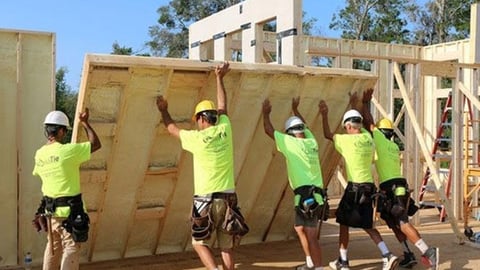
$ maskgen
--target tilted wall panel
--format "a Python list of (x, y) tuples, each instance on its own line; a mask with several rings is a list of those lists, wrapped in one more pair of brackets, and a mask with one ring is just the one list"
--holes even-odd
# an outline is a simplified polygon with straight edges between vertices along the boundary
[[(168, 134), (155, 105), (156, 96), (163, 95), (168, 101), (170, 114), (180, 128), (191, 129), (196, 127), (191, 120), (196, 103), (204, 99), (216, 100), (216, 83), (214, 68), (218, 63), (202, 62), (193, 60), (103, 55), (86, 55), (83, 82), (80, 92), (77, 112), (90, 108), (92, 125), (101, 129), (101, 140), (106, 142), (101, 150), (93, 154), (92, 160), (82, 166), (82, 182), (87, 186), (84, 190), (85, 198), (91, 199), (92, 212), (95, 217), (89, 242), (83, 259), (93, 261), (178, 252), (192, 249), (189, 223), (193, 189), (192, 154), (182, 150), (179, 141)], [(348, 92), (356, 91), (360, 92), (376, 83), (377, 77), (368, 72), (342, 69), (309, 68), (279, 65), (231, 63), (231, 70), (224, 79), (227, 95), (228, 113), (233, 124), (235, 173), (240, 206), (252, 230), (242, 240), (242, 244), (288, 239), (293, 236), (293, 194), (288, 184), (285, 159), (276, 149), (274, 142), (263, 132), (262, 103), (268, 97), (273, 105), (271, 117), (275, 129), (283, 131), (284, 122), (291, 114), (291, 102), (293, 97), (300, 96), (300, 110), (307, 120), (319, 142), (321, 159), (328, 163), (322, 156), (334, 146), (323, 138), (318, 113), (318, 102), (324, 98), (330, 107), (329, 123), (335, 130), (348, 106), (349, 99)], [(78, 141), (86, 140), (83, 130), (74, 126), (74, 137)]]

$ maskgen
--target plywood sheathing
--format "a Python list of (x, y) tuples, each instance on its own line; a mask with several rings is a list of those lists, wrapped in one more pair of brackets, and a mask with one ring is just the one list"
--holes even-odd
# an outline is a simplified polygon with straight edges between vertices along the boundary
[[(156, 97), (161, 94), (167, 98), (171, 115), (180, 127), (190, 129), (194, 128), (191, 118), (196, 103), (203, 99), (216, 99), (215, 63), (188, 60), (102, 55), (86, 55), (77, 113), (85, 108), (90, 108), (90, 120), (100, 136), (103, 147), (99, 152), (93, 154), (92, 160), (82, 165), (82, 185), (87, 206), (93, 218), (90, 239), (83, 249), (84, 260), (95, 261), (184, 251), (191, 249), (190, 238), (189, 216), (193, 191), (193, 171), (191, 154), (182, 150), (179, 141), (167, 133), (155, 104)], [(273, 104), (272, 121), (276, 129), (283, 129), (283, 123), (291, 114), (291, 98), (301, 96), (300, 109), (317, 137), (320, 145), (320, 154), (325, 175), (332, 175), (334, 167), (330, 162), (336, 161), (323, 155), (332, 152), (332, 144), (323, 139), (318, 111), (318, 101), (324, 98), (330, 106), (330, 125), (336, 128), (348, 106), (348, 91), (361, 91), (376, 84), (377, 77), (362, 71), (338, 69), (308, 68), (280, 65), (231, 63), (231, 70), (224, 79), (228, 98), (228, 110), (234, 130), (235, 172), (240, 205), (250, 225), (251, 232), (242, 240), (242, 244), (289, 239), (293, 232), (293, 204), (292, 193), (288, 185), (284, 158), (276, 151), (273, 141), (264, 134), (261, 113), (261, 104), (267, 96)], [(75, 124), (73, 141), (86, 141), (84, 131)]]
[(2, 199), (2, 218), (0, 218), (1, 237), (0, 254), (0, 266), (17, 265), (25, 253), (31, 251), (37, 261), (41, 258), (39, 250), (43, 250), (44, 240), (43, 235), (36, 234), (31, 226), (31, 221), (41, 198), (40, 185), (40, 180), (32, 176), (35, 150), (41, 146), (45, 140), (43, 133), (43, 117), (54, 108), (54, 33), (34, 32), (0, 29), (0, 107), (2, 111), (0, 115), (0, 139), (2, 143), (0, 147), (1, 156), (0, 161), (1, 184), (0, 195)]

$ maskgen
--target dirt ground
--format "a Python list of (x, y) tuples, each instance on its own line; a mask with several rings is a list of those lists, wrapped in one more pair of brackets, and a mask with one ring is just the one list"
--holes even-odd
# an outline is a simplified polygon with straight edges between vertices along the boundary
[[(449, 222), (442, 223), (438, 221), (438, 212), (435, 208), (421, 211), (421, 226), (416, 227), (429, 246), (436, 246), (440, 248), (440, 270), (475, 270), (480, 269), (480, 244), (467, 243), (463, 245), (458, 244)], [(285, 241), (246, 245), (240, 245), (235, 251), (236, 269), (245, 270), (293, 270), (296, 266), (304, 263), (304, 257), (298, 240)], [(165, 254), (138, 258), (82, 264), (80, 270), (155, 270), (159, 269), (172, 270), (205, 270), (196, 254), (192, 251), (178, 254)], [(353, 228), (350, 232), (350, 245), (348, 251), (351, 270), (366, 270), (381, 269), (381, 260), (379, 250), (363, 231)], [(334, 219), (330, 219), (323, 224), (320, 241), (323, 249), (323, 263), (325, 270), (329, 269), (328, 262), (338, 257), (338, 226)], [(385, 225), (379, 224), (377, 227), (391, 251), (398, 256), (403, 254), (402, 247)], [(475, 233), (480, 231), (480, 221), (471, 220), (470, 225)], [(414, 246), (410, 245), (419, 260), (421, 254)], [(428, 269), (419, 263), (412, 270)], [(219, 251), (215, 250), (218, 262), (220, 262)], [(19, 270), (23, 268), (1, 268), (0, 269)], [(458, 223), (460, 229), (463, 234), (463, 223)], [(31, 270), (41, 270), (40, 266), (34, 268)]]
[[(422, 211), (422, 226), (417, 226), (422, 236), (430, 246), (436, 246), (440, 248), (440, 269), (444, 270), (449, 269), (455, 270), (462, 269), (480, 269), (480, 249), (469, 244), (461, 245), (457, 244), (449, 222), (440, 223), (436, 215), (436, 209)], [(242, 245), (235, 250), (236, 269), (245, 270), (265, 270), (269, 269), (280, 270), (292, 269), (296, 266), (303, 263), (304, 258), (298, 240), (247, 245)], [(162, 255), (118, 261), (84, 264), (79, 268), (83, 270), (103, 270), (107, 269), (124, 270), (130, 269), (143, 270), (163, 269), (174, 270), (198, 270), (205, 269), (194, 252)], [(369, 269), (381, 269), (381, 262), (379, 250), (363, 231), (357, 230), (351, 230), (349, 253), (350, 266), (352, 270)], [(325, 269), (329, 269), (328, 262), (335, 259), (338, 255), (338, 226), (332, 218), (322, 225), (321, 243), (323, 248), (323, 257)], [(402, 248), (395, 239), (393, 235), (386, 226), (380, 224), (378, 228), (391, 251), (398, 256), (403, 254)], [(473, 220), (470, 224), (475, 232), (480, 230), (480, 222)], [(420, 254), (418, 250), (412, 244), (411, 247), (419, 260)], [(411, 269), (426, 269), (421, 263)], [(426, 216), (424, 211), (433, 211), (431, 216)], [(463, 224), (459, 223), (460, 228), (463, 233)], [(217, 251), (217, 260), (221, 260)]]

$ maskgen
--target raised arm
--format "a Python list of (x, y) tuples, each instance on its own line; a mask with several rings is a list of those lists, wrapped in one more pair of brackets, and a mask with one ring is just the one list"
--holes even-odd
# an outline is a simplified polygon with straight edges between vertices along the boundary
[(333, 137), (334, 135), (331, 131), (328, 121), (328, 107), (325, 101), (323, 100), (322, 99), (319, 103), (319, 113), (321, 114), (323, 129), (324, 137), (329, 140), (333, 141)]
[(363, 123), (365, 127), (371, 131), (372, 131), (375, 126), (373, 116), (371, 115), (370, 108), (371, 98), (372, 100), (373, 89), (371, 88), (369, 89), (368, 89), (363, 92), (362, 105), (360, 112), (363, 118)]
[(269, 116), (270, 115), (272, 106), (271, 105), (268, 99), (265, 99), (262, 105), (262, 109), (264, 124), (264, 130), (267, 135), (271, 138), (274, 139), (274, 129)]
[(300, 101), (300, 97), (294, 97), (296, 98), (292, 98), (292, 112), (293, 112), (295, 116), (299, 117), (302, 121), (302, 122), (306, 124), (305, 120), (301, 114), (298, 110), (298, 108)]
[(222, 65), (218, 65), (215, 70), (216, 77), (217, 91), (217, 110), (219, 115), (222, 114), (227, 114), (227, 104), (226, 93), (223, 80), (224, 75), (228, 73), (230, 71), (228, 62), (224, 62)]
[(101, 143), (96, 133), (92, 127), (90, 125), (88, 121), (89, 119), (89, 110), (87, 107), (84, 112), (80, 113), (79, 118), (81, 124), (84, 128), (87, 135), (88, 139), (91, 144), (91, 151), (89, 152), (93, 153), (101, 148)]
[(158, 96), (156, 102), (157, 107), (161, 114), (165, 127), (167, 127), (168, 132), (175, 137), (179, 138), (180, 136), (179, 134), (180, 130), (176, 125), (170, 115), (168, 111), (168, 105), (167, 101), (162, 97), (164, 96)]

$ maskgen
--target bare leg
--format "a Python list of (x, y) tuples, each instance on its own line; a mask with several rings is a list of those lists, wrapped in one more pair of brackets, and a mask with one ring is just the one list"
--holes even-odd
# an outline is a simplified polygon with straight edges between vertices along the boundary
[(415, 228), (414, 226), (409, 223), (402, 223), (400, 228), (401, 230), (406, 236), (409, 241), (414, 244), (421, 238), (418, 232)]
[(233, 249), (222, 249), (221, 253), (222, 255), (222, 260), (223, 270), (233, 270), (234, 268), (234, 264)]
[(317, 238), (317, 228), (313, 227), (304, 227), (304, 231), (306, 235), (306, 238), (308, 242), (308, 248), (311, 254), (312, 259), (315, 267), (321, 267), (322, 265), (322, 252), (321, 247)]
[(339, 243), (341, 249), (348, 249), (349, 239), (349, 227), (345, 225), (340, 225)]
[(379, 243), (383, 241), (383, 240), (380, 234), (377, 229), (373, 229), (373, 228), (371, 229), (363, 229), (369, 234), (370, 238), (374, 241), (374, 243), (378, 245)]
[(195, 250), (196, 251), (205, 267), (209, 270), (213, 270), (213, 269), (217, 268), (217, 264), (215, 263), (215, 259), (212, 252), (208, 246), (200, 245), (193, 245), (193, 246)]
[(399, 227), (396, 227), (392, 228), (392, 230), (394, 233), (396, 237), (399, 242), (404, 242), (407, 238), (406, 236)]
[(295, 226), (295, 231), (296, 231), (298, 236), (303, 250), (305, 254), (305, 256), (309, 256), (311, 255), (309, 250), (308, 245), (307, 237), (304, 230), (304, 226)]

